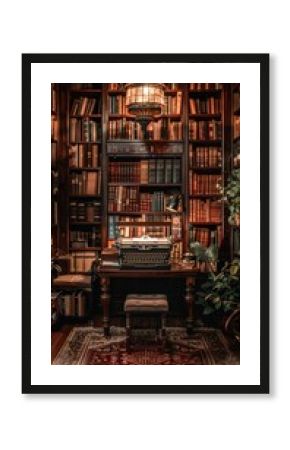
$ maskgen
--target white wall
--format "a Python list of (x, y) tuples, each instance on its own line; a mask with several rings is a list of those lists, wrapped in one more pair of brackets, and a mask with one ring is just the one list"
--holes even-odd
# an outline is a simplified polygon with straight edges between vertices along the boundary
[[(288, 25), (287, 2), (256, 2), (245, 0), (241, 2), (223, 1), (191, 2), (181, 1), (154, 2), (118, 1), (105, 6), (104, 2), (82, 1), (63, 2), (52, 0), (46, 3), (27, 0), (23, 2), (11, 1), (2, 6), (0, 31), (2, 60), (0, 73), (1, 175), (1, 287), (1, 407), (3, 414), (0, 441), (4, 450), (12, 448), (46, 449), (68, 447), (73, 450), (79, 448), (115, 448), (124, 446), (128, 449), (195, 447), (220, 449), (273, 448), (278, 440), (288, 442), (289, 359), (288, 330), (289, 315), (288, 270), (288, 237), (289, 203), (286, 196), (289, 192), (288, 176), (289, 158), (289, 60), (287, 44)], [(271, 52), (271, 162), (272, 180), (271, 193), (272, 205), (271, 220), (272, 242), (271, 249), (272, 273), (271, 292), (272, 296), (271, 317), (272, 334), (271, 345), (271, 396), (120, 396), (21, 396), (21, 357), (20, 350), (21, 328), (20, 226), (21, 108), (21, 52), (132, 52)], [(144, 23), (140, 27), (140, 16)]]

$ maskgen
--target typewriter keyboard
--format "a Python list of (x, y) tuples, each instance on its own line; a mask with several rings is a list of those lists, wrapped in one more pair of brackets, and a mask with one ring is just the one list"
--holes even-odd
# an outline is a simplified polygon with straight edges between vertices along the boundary
[(122, 266), (140, 268), (140, 267), (147, 268), (153, 267), (157, 269), (160, 265), (160, 268), (169, 267), (168, 256), (168, 252), (164, 252), (160, 251), (156, 252), (137, 252), (131, 251), (124, 253), (122, 262)]

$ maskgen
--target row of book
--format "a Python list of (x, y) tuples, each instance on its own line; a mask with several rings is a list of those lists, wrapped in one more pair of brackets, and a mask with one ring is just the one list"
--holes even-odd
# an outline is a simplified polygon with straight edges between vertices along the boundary
[(140, 163), (141, 167), (141, 171), (140, 182), (142, 184), (156, 184), (160, 183), (171, 184), (177, 184), (181, 182), (181, 159), (154, 159), (152, 160), (142, 160)]
[[(160, 216), (154, 216), (154, 214), (143, 214), (138, 217), (111, 215), (108, 216), (108, 240), (116, 239), (120, 236), (127, 237), (139, 237), (145, 234), (148, 235), (157, 237), (157, 232), (159, 237), (171, 237), (174, 242), (181, 239), (182, 233), (182, 223), (181, 216), (177, 215), (165, 215), (160, 218)], [(162, 225), (154, 225), (154, 222), (159, 222), (162, 221)], [(144, 225), (145, 221), (149, 224)]]
[(141, 162), (110, 162), (108, 168), (108, 176), (109, 182), (140, 183), (140, 170)]
[(88, 118), (79, 119), (75, 118), (70, 118), (70, 132), (69, 134), (71, 143), (82, 142), (95, 142), (101, 139), (101, 125), (98, 121), (92, 120)]
[(216, 140), (222, 138), (222, 121), (195, 121), (191, 120), (189, 123), (189, 140)]
[[(182, 129), (183, 125), (181, 121), (176, 121), (169, 118), (163, 118), (150, 123), (147, 128), (148, 139), (157, 140), (182, 140)], [(144, 138), (141, 126), (138, 122), (124, 118), (111, 120), (110, 119), (109, 124), (108, 135), (110, 140), (117, 139), (140, 140)]]
[(161, 191), (155, 191), (157, 192), (149, 193), (145, 193), (141, 192), (140, 195), (140, 211), (149, 212), (166, 212), (166, 209), (169, 203), (170, 194), (166, 194), (165, 192)]
[(88, 116), (94, 114), (100, 114), (101, 112), (101, 104), (100, 99), (98, 99), (94, 97), (86, 97), (80, 96), (82, 97), (74, 98), (72, 101), (70, 112), (71, 117), (72, 116)]
[(112, 114), (128, 115), (128, 109), (126, 106), (126, 97), (123, 95), (113, 95), (108, 98), (109, 103), (109, 113)]
[(191, 199), (189, 203), (189, 221), (199, 223), (220, 223), (222, 220), (222, 205), (220, 201), (215, 201), (207, 199), (208, 200), (195, 199)]
[(233, 97), (233, 108), (234, 112), (238, 112), (240, 107), (240, 92), (234, 92)]
[(53, 141), (57, 141), (58, 139), (59, 123), (56, 117), (55, 116), (51, 116), (51, 140)]
[(110, 162), (108, 171), (109, 177), (109, 182), (116, 182), (150, 184), (163, 184), (161, 183), (177, 184), (181, 182), (181, 163), (180, 159), (154, 159), (152, 160), (143, 160), (136, 162)]
[(216, 195), (220, 194), (220, 190), (222, 179), (220, 175), (209, 175), (193, 173), (192, 171), (189, 171), (189, 194), (192, 195)]
[(70, 231), (70, 247), (74, 249), (99, 246), (101, 243), (101, 238), (100, 231), (95, 227), (88, 231)]
[(173, 120), (169, 118), (163, 118), (156, 121), (150, 123), (147, 128), (149, 139), (156, 140), (182, 140), (183, 134), (183, 124), (181, 120)]
[(236, 139), (240, 137), (240, 116), (234, 116), (233, 125), (233, 135), (234, 139)]
[(118, 236), (122, 237), (131, 238), (142, 237), (140, 236), (146, 235), (152, 237), (169, 237), (171, 234), (171, 226), (161, 225), (157, 225), (159, 226), (153, 225), (140, 226), (136, 225), (130, 226), (124, 225), (120, 225), (118, 228)]
[(137, 187), (113, 186), (108, 186), (108, 212), (135, 212), (139, 211), (138, 192)]
[(78, 251), (72, 251), (70, 254), (70, 272), (73, 273), (86, 273), (91, 271), (92, 263), (95, 261), (96, 257), (96, 252), (84, 251), (86, 252)]
[(173, 114), (180, 115), (182, 112), (182, 92), (178, 90), (176, 95), (165, 96), (165, 101), (163, 109), (163, 114)]
[(97, 168), (100, 164), (100, 157), (99, 148), (98, 144), (76, 144), (70, 146), (69, 151), (69, 168)]
[(141, 140), (143, 137), (141, 126), (138, 122), (131, 120), (127, 120), (124, 118), (120, 119), (114, 120), (109, 120), (109, 124), (108, 135), (109, 139), (118, 139)]
[(90, 172), (84, 171), (80, 173), (72, 173), (70, 177), (71, 185), (71, 195), (101, 195), (101, 172)]
[(189, 233), (189, 241), (192, 242), (199, 242), (202, 246), (207, 247), (211, 245), (216, 245), (214, 246), (220, 247), (222, 238), (222, 230), (221, 226), (217, 226), (214, 230), (212, 229), (200, 227), (194, 227), (190, 228)]
[(219, 114), (221, 111), (221, 98), (212, 96), (205, 99), (199, 98), (190, 98), (189, 101), (189, 110), (190, 114)]
[(222, 84), (220, 83), (190, 83), (189, 88), (192, 90), (198, 90), (198, 91), (214, 89), (220, 89), (222, 88)]
[(69, 217), (71, 223), (76, 222), (88, 222), (92, 223), (101, 221), (101, 206), (100, 202), (80, 202), (82, 201), (77, 202), (71, 201), (69, 205)]
[(198, 168), (218, 168), (222, 167), (222, 152), (220, 147), (207, 147), (193, 146), (191, 143), (189, 146), (189, 163), (191, 167)]
[(77, 290), (72, 292), (58, 292), (52, 293), (52, 325), (56, 322), (57, 316), (70, 317), (85, 317), (87, 313), (87, 294), (82, 290)]

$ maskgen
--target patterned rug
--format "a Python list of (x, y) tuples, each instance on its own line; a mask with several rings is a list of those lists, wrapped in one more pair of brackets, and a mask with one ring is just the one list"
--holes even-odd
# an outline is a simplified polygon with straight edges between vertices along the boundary
[(125, 329), (120, 327), (111, 327), (111, 334), (109, 338), (104, 337), (102, 328), (84, 327), (75, 327), (71, 332), (54, 360), (52, 365), (234, 365), (239, 364), (239, 357), (230, 351), (223, 333), (219, 330), (211, 328), (199, 328), (195, 329), (192, 336), (187, 335), (185, 328), (167, 328), (165, 344), (157, 341), (155, 330), (133, 330), (130, 347), (126, 348), (126, 338)]

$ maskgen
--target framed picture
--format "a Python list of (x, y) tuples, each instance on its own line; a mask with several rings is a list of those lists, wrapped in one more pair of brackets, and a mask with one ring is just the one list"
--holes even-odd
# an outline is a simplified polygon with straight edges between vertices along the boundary
[(22, 393), (269, 393), (269, 54), (22, 54), (22, 65), (23, 222)]

